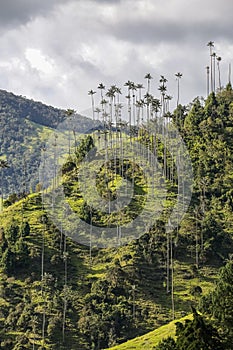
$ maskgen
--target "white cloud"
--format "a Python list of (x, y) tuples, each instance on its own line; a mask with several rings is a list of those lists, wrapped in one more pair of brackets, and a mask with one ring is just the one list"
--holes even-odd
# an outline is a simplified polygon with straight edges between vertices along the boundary
[(25, 51), (25, 56), (32, 68), (34, 68), (40, 72), (41, 72), (46, 75), (51, 76), (56, 76), (56, 69), (54, 60), (53, 60), (47, 56), (43, 55), (40, 49), (27, 48)]

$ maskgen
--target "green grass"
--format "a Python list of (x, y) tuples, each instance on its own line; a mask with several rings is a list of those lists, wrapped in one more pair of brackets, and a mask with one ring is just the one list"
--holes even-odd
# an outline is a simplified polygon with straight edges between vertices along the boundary
[(155, 348), (162, 339), (167, 337), (170, 336), (174, 337), (175, 335), (175, 328), (176, 330), (175, 323), (178, 322), (182, 322), (186, 320), (187, 319), (191, 319), (193, 315), (189, 315), (179, 319), (171, 322), (158, 328), (157, 329), (142, 336), (138, 337), (135, 338), (124, 343), (120, 345), (115, 346), (108, 349), (111, 350), (151, 350)]

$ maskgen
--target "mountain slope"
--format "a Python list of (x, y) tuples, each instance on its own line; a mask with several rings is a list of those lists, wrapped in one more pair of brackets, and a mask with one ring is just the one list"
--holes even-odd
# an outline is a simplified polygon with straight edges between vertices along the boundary
[(141, 349), (151, 350), (155, 349), (155, 346), (157, 346), (161, 340), (168, 337), (168, 336), (175, 337), (175, 332), (176, 328), (175, 323), (178, 322), (182, 322), (188, 319), (191, 319), (191, 314), (180, 319), (175, 320), (165, 325), (160, 327), (155, 330), (144, 335), (128, 341), (125, 343), (109, 348), (109, 350), (143, 350)]
[[(38, 168), (41, 156), (41, 149), (51, 133), (51, 129), (56, 128), (66, 117), (65, 111), (44, 104), (40, 102), (33, 101), (21, 96), (17, 96), (4, 90), (0, 90), (0, 159), (4, 159), (8, 161), (10, 168), (4, 169), (3, 190), (4, 198), (11, 193), (29, 192), (31, 188), (35, 189), (35, 186), (38, 182)], [(76, 117), (79, 123), (79, 132), (86, 132), (94, 127), (98, 126), (99, 122), (94, 122), (90, 119), (77, 114)]]
[[(178, 228), (168, 236), (165, 230), (167, 219), (167, 209), (173, 205), (177, 194), (176, 179), (166, 179), (167, 195), (162, 215), (154, 225), (126, 245), (99, 249), (92, 245), (85, 246), (77, 243), (64, 235), (65, 220), (57, 228), (43, 207), (42, 200), (42, 193), (33, 193), (7, 207), (0, 215), (0, 247), (1, 251), (0, 294), (0, 329), (1, 347), (6, 350), (31, 349), (34, 344), (37, 349), (98, 350), (117, 345), (144, 334), (143, 342), (139, 342), (139, 347), (149, 343), (148, 332), (168, 323), (173, 318), (172, 299), (173, 295), (175, 319), (190, 314), (190, 305), (197, 307), (201, 298), (214, 288), (218, 275), (218, 270), (231, 256), (233, 249), (233, 203), (232, 196), (233, 142), (231, 137), (233, 116), (233, 90), (229, 87), (218, 94), (211, 94), (203, 105), (197, 98), (188, 112), (179, 106), (172, 116), (189, 149), (194, 171), (194, 186), (191, 204)], [(66, 200), (81, 218), (90, 224), (90, 208), (80, 192), (80, 164), (90, 149), (85, 145), (94, 146), (91, 141), (98, 142), (98, 137), (87, 135), (71, 155), (62, 168), (63, 175), (61, 180)], [(142, 179), (143, 173), (131, 164), (123, 162), (121, 169), (125, 177), (132, 180), (138, 200), (131, 203), (131, 210), (125, 210), (123, 220), (140, 212), (147, 185)], [(112, 179), (111, 172), (115, 166), (119, 171), (119, 162), (109, 163), (98, 170), (99, 177), (96, 185), (104, 198), (113, 195), (118, 182), (118, 176)], [(107, 228), (114, 222), (107, 220), (106, 213), (99, 211), (92, 212), (95, 222)], [(140, 141), (145, 142), (148, 148), (154, 146), (144, 129)], [(162, 145), (158, 142), (159, 162), (164, 163)], [(173, 250), (172, 262), (167, 267), (167, 256), (170, 260), (170, 246)], [(165, 327), (167, 334), (174, 334), (171, 325)], [(174, 294), (167, 287), (171, 283), (172, 271)], [(110, 213), (109, 218), (114, 220), (114, 213)], [(38, 134), (43, 135), (44, 125), (41, 130)], [(46, 192), (51, 193), (51, 187)], [(93, 147), (99, 157), (98, 151)], [(105, 239), (104, 235), (99, 239)]]

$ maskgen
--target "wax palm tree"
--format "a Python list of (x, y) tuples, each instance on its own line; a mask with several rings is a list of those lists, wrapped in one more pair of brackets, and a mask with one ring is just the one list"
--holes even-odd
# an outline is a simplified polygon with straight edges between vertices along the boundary
[(8, 162), (6, 160), (2, 160), (1, 158), (0, 162), (1, 176), (1, 211), (3, 211), (3, 169), (9, 168)]
[(72, 117), (75, 113), (76, 112), (72, 109), (67, 109), (65, 113), (67, 117), (68, 121), (68, 151), (70, 156), (71, 152), (71, 136), (70, 132), (71, 130), (70, 126)]
[(209, 41), (207, 44), (208, 48), (209, 46), (210, 54), (210, 74), (211, 88), (211, 92), (213, 92), (213, 67), (212, 54), (212, 50), (214, 46), (214, 42), (213, 41)]
[(182, 73), (179, 72), (175, 74), (177, 81), (177, 107), (179, 104), (180, 90), (180, 80), (182, 77)]
[(102, 110), (98, 107), (95, 108), (95, 113), (97, 113), (97, 118), (99, 121), (99, 115), (101, 111)]
[(209, 85), (210, 77), (209, 76), (210, 70), (209, 66), (206, 67), (207, 75), (207, 96), (209, 96)]
[(94, 99), (94, 95), (96, 92), (92, 90), (90, 90), (89, 92), (88, 90), (88, 95), (91, 96), (92, 108), (92, 115), (94, 121), (95, 119), (95, 114)]
[(199, 208), (196, 206), (193, 211), (195, 216), (195, 261), (197, 269), (199, 268), (199, 244), (198, 227), (198, 220), (199, 212)]
[(134, 86), (134, 82), (133, 82), (129, 80), (123, 85), (126, 86), (128, 89), (128, 94), (130, 94), (130, 89), (131, 91), (133, 84)]
[(137, 128), (139, 128), (140, 120), (141, 113), (141, 109), (142, 109), (144, 104), (142, 100), (138, 100), (138, 102), (137, 100), (135, 104), (136, 106), (136, 110), (137, 114), (136, 112), (137, 117), (136, 118), (136, 122)]
[(120, 101), (120, 95), (122, 94), (121, 90), (122, 89), (116, 86), (115, 89), (115, 91), (117, 95), (117, 102), (119, 105)]
[(215, 75), (216, 71), (216, 54), (214, 51), (211, 56), (212, 57), (213, 65), (213, 90), (215, 93), (215, 77), (216, 73)]
[[(170, 218), (168, 221), (168, 226), (169, 228), (167, 234), (167, 258), (168, 259), (167, 263), (168, 265), (167, 269), (168, 277), (167, 275), (168, 280), (167, 291), (169, 293), (171, 293), (172, 313), (172, 318), (174, 321), (175, 317), (175, 309), (174, 290), (174, 262), (173, 255), (174, 257), (173, 238), (173, 232), (171, 228)], [(169, 279), (171, 276), (171, 291), (170, 288), (170, 284)], [(170, 250), (170, 256), (169, 253), (169, 248)], [(170, 242), (170, 247), (169, 245)], [(169, 260), (170, 258), (170, 262)]]
[(172, 96), (168, 95), (165, 95), (165, 111), (166, 113), (169, 112), (170, 106), (170, 101), (172, 100)]
[(229, 84), (231, 84), (231, 63), (229, 63), (229, 75), (228, 73), (229, 77), (228, 78)]
[(141, 90), (145, 88), (144, 87), (143, 84), (139, 84), (141, 83), (137, 84), (136, 85), (136, 86), (139, 92), (139, 101), (142, 99), (141, 94)]
[(62, 329), (63, 343), (65, 339), (65, 329), (66, 321), (67, 303), (67, 290), (68, 272), (67, 265), (68, 255), (67, 248), (66, 235), (64, 235), (64, 239), (63, 252), (62, 256), (64, 264), (64, 282), (63, 289), (64, 293), (63, 302), (63, 316), (62, 325)]
[(98, 86), (99, 91), (100, 89), (101, 96), (101, 100), (103, 100), (103, 90), (105, 90), (105, 85), (104, 87), (103, 83), (100, 83)]
[(147, 91), (148, 95), (150, 91), (150, 80), (153, 79), (153, 78), (150, 73), (147, 73), (144, 78), (147, 79)]
[(150, 119), (150, 105), (152, 104), (153, 100), (153, 96), (151, 94), (147, 93), (144, 96), (144, 101), (146, 105), (147, 109), (147, 127)]
[(166, 84), (167, 80), (162, 74), (160, 77), (160, 78), (159, 82), (163, 84), (164, 86)]
[(128, 109), (129, 123), (131, 126), (131, 89), (134, 83), (132, 81), (128, 80), (124, 85), (125, 86), (128, 88), (128, 95), (124, 97), (126, 97), (126, 99), (128, 99)]
[(131, 92), (132, 91), (133, 104), (132, 108), (133, 106), (133, 122), (132, 122), (135, 127), (135, 106), (136, 98), (135, 91), (137, 90), (137, 86), (133, 81), (132, 84), (130, 88)]
[(216, 59), (217, 61), (218, 75), (219, 85), (219, 89), (221, 92), (221, 76), (220, 67), (220, 63), (222, 59), (219, 55)]
[(167, 79), (162, 75), (161, 74), (159, 82), (161, 83), (161, 84), (158, 89), (161, 93), (161, 100), (162, 109), (161, 111), (163, 116), (165, 113), (165, 101), (164, 96), (165, 98), (165, 93), (167, 90), (167, 88), (165, 84), (167, 83)]
[(165, 94), (167, 90), (167, 87), (163, 84), (159, 86), (158, 90), (160, 91), (161, 95), (161, 105), (162, 107), (161, 109), (162, 117), (165, 113)]
[(41, 258), (41, 293), (43, 301), (43, 305), (42, 326), (42, 344), (44, 347), (45, 335), (45, 326), (46, 320), (45, 306), (45, 301), (44, 280), (45, 274), (44, 270), (45, 252), (45, 232), (46, 228), (45, 215), (44, 201), (45, 187), (45, 161), (46, 147), (42, 147), (42, 172), (41, 181), (42, 191), (41, 189), (42, 197), (42, 228), (42, 237)]
[(155, 98), (153, 98), (152, 103), (152, 111), (155, 112), (155, 113), (156, 118), (161, 107), (161, 103), (159, 99)]

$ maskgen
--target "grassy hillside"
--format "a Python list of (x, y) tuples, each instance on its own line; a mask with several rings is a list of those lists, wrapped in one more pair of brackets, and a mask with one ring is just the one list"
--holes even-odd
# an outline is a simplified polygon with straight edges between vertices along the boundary
[[(194, 177), (193, 195), (189, 208), (178, 228), (169, 233), (165, 228), (171, 211), (178, 197), (177, 171), (172, 172), (173, 165), (172, 154), (164, 152), (164, 147), (158, 136), (152, 136), (144, 127), (135, 137), (135, 131), (128, 136), (128, 146), (137, 136), (147, 154), (156, 148), (159, 163), (166, 166), (167, 174), (165, 181), (166, 193), (160, 218), (137, 237), (128, 241), (126, 245), (119, 244), (111, 248), (97, 248), (94, 244), (85, 246), (70, 239), (64, 234), (67, 222), (65, 218), (57, 227), (42, 205), (42, 193), (34, 193), (8, 203), (0, 217), (0, 268), (0, 331), (1, 347), (6, 350), (31, 349), (33, 345), (35, 349), (99, 350), (113, 347), (120, 348), (126, 346), (125, 342), (136, 337), (145, 336), (128, 343), (137, 349), (157, 341), (165, 334), (174, 334), (174, 323), (167, 325), (173, 318), (178, 319), (190, 314), (190, 306), (198, 307), (200, 299), (214, 289), (219, 269), (231, 256), (233, 249), (233, 239), (232, 235), (233, 219), (232, 175), (233, 163), (232, 157), (233, 143), (231, 138), (233, 114), (233, 90), (229, 87), (217, 95), (211, 94), (203, 106), (197, 98), (188, 112), (179, 105), (172, 118), (188, 147), (193, 165)], [(99, 131), (93, 135), (83, 136), (74, 153), (70, 154), (60, 173), (65, 200), (85, 222), (106, 229), (110, 227), (116, 228), (116, 222), (126, 223), (139, 215), (143, 209), (149, 186), (141, 168), (128, 159), (107, 159), (107, 146), (100, 151), (94, 145), (100, 141)], [(105, 212), (100, 208), (92, 210), (86, 197), (82, 195), (80, 182), (81, 164), (91, 150), (98, 159), (104, 154), (107, 160), (96, 172), (96, 187), (101, 196), (109, 201), (114, 200), (120, 183), (126, 179), (133, 185), (132, 200), (118, 214)], [(116, 140), (122, 131), (105, 129), (101, 135), (104, 141)], [(37, 130), (38, 137), (43, 141), (45, 133), (51, 130), (40, 126)], [(57, 190), (55, 180), (46, 192), (50, 195), (53, 186), (55, 195)], [(106, 238), (104, 234), (98, 238), (98, 243), (103, 243)], [(34, 134), (29, 134), (31, 144)], [(26, 121), (33, 128), (36, 124)], [(87, 179), (85, 187), (91, 186)], [(84, 171), (84, 178), (88, 178)]]
[(175, 332), (176, 328), (175, 323), (178, 322), (182, 322), (188, 319), (192, 319), (190, 315), (189, 315), (179, 319), (171, 322), (163, 326), (159, 327), (159, 328), (140, 337), (138, 337), (120, 345), (115, 346), (111, 348), (108, 349), (111, 350), (134, 350), (132, 349), (139, 350), (144, 349), (151, 350), (155, 349), (155, 346), (163, 339), (168, 337), (169, 336), (175, 337)]
[[(67, 344), (65, 348), (70, 349), (89, 349), (90, 327), (97, 328), (96, 322), (92, 323), (98, 315), (103, 318), (106, 311), (93, 310), (94, 300), (98, 300), (99, 306), (109, 309), (110, 314), (117, 310), (121, 312), (127, 308), (127, 316), (118, 314), (119, 322), (123, 323), (126, 316), (131, 325), (126, 334), (122, 328), (121, 341), (156, 328), (168, 322), (171, 318), (171, 301), (164, 284), (164, 267), (156, 261), (149, 263), (142, 252), (142, 248), (145, 244), (142, 239), (127, 246), (111, 249), (94, 250), (91, 265), (89, 258), (89, 249), (81, 246), (66, 238), (66, 251), (68, 255), (68, 264), (66, 272), (63, 258), (64, 254), (64, 239), (42, 211), (40, 194), (33, 194), (6, 209), (0, 218), (1, 226), (4, 230), (6, 239), (10, 227), (21, 227), (26, 221), (30, 226), (30, 233), (23, 239), (28, 249), (28, 261), (19, 252), (15, 253), (16, 258), (14, 265), (2, 270), (1, 276), (2, 338), (19, 342), (25, 331), (29, 330), (27, 336), (30, 344), (35, 335), (37, 344), (42, 344), (41, 331), (44, 298), (41, 292), (41, 257), (44, 237), (45, 245), (45, 255), (44, 268), (48, 279), (46, 287), (46, 328), (45, 349), (51, 349), (54, 341), (57, 346), (61, 346), (62, 342), (60, 331), (61, 322), (50, 330), (54, 317), (59, 315), (63, 308), (62, 297), (64, 290), (64, 278), (67, 273), (69, 292), (69, 304), (67, 312), (65, 340)], [(216, 278), (217, 266), (204, 266), (197, 274), (192, 271), (192, 261), (186, 258), (185, 261), (175, 260), (175, 294), (176, 314), (178, 318), (184, 313), (190, 313), (190, 305), (197, 305), (200, 296), (191, 294), (192, 286), (200, 285), (205, 295), (211, 289)], [(38, 321), (34, 330), (25, 323), (26, 318), (33, 320), (34, 316)], [(152, 342), (163, 335), (163, 329), (153, 334)], [(164, 329), (167, 333), (174, 328), (172, 324)], [(136, 285), (134, 300), (132, 294), (132, 285)], [(135, 307), (135, 315), (132, 321), (132, 314)], [(27, 300), (26, 304), (22, 305), (22, 300)], [(77, 321), (80, 327), (77, 331)], [(54, 305), (54, 296), (57, 301)], [(4, 240), (2, 235), (2, 245)]]

